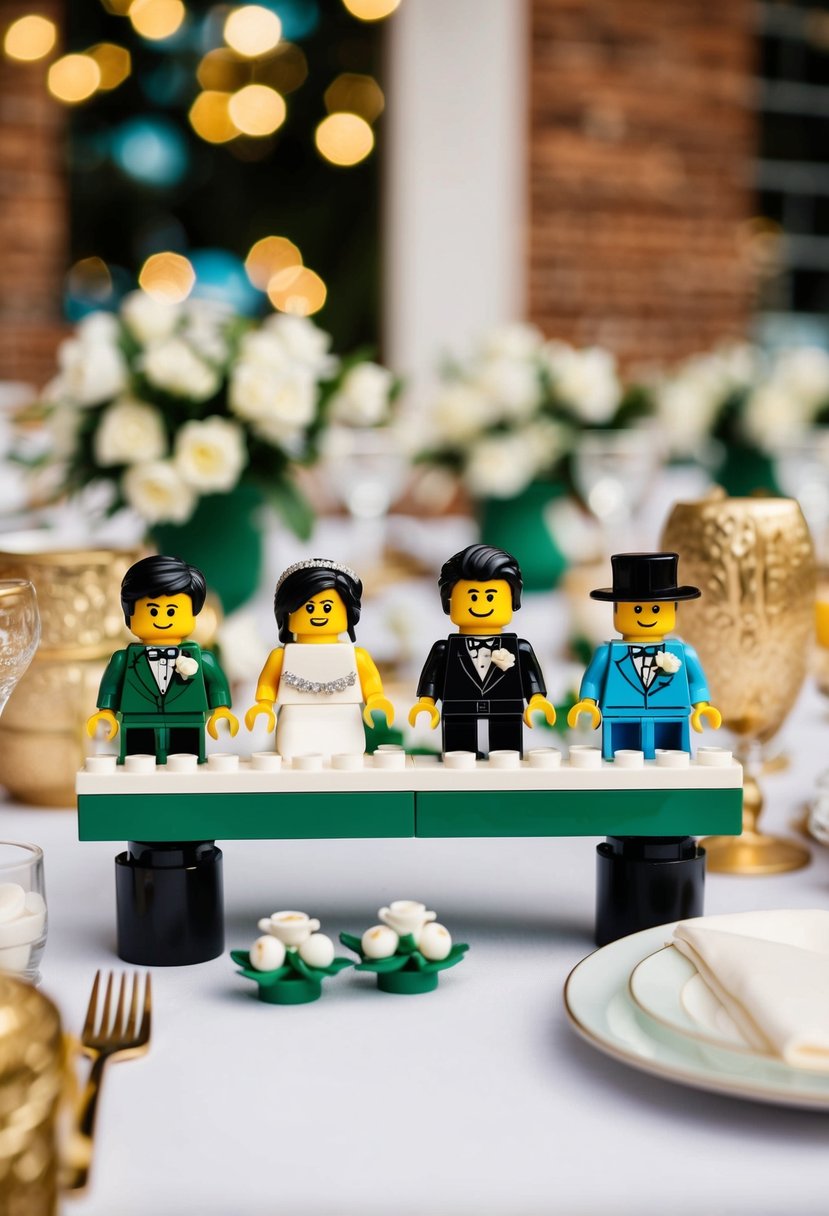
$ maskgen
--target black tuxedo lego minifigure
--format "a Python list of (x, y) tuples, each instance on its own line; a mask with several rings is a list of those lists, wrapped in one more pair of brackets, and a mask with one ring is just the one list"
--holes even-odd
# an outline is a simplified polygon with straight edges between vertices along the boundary
[[(429, 712), (433, 729), (443, 717), (443, 752), (462, 750), (476, 752), (479, 757), (493, 750), (507, 749), (522, 752), (522, 724), (531, 725), (531, 714), (542, 711), (551, 726), (555, 721), (555, 710), (548, 700), (542, 674), (531, 644), (513, 633), (501, 632), (520, 605), (522, 581), (517, 561), (505, 551), (481, 544), (470, 546), (448, 560), (442, 568), (439, 583), (442, 605), (460, 631), (435, 643), (425, 663), (417, 688), (418, 701), (408, 716), (413, 726), (419, 713)], [(488, 747), (484, 753), (478, 746), (478, 724), (487, 721)]]

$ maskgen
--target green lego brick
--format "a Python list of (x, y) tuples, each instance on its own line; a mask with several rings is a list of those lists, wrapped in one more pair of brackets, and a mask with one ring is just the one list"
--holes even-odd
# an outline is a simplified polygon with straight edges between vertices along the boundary
[(87, 840), (185, 841), (189, 840), (359, 838), (413, 837), (415, 820), (414, 794), (405, 791), (370, 794), (363, 792), (314, 793), (176, 794), (83, 794), (78, 796), (79, 839)]
[(473, 792), (425, 792), (416, 794), (416, 836), (427, 837), (654, 836), (740, 834), (742, 818), (742, 788), (719, 789), (640, 790), (571, 790), (511, 792), (484, 790)]

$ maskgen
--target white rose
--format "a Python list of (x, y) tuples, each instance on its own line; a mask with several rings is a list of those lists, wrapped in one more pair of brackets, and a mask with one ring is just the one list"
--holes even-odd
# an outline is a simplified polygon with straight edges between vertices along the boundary
[(829, 403), (829, 352), (817, 347), (805, 346), (782, 351), (777, 357), (773, 365), (772, 378), (780, 387), (802, 401), (810, 413)]
[(172, 337), (148, 347), (140, 360), (140, 366), (148, 380), (156, 387), (170, 394), (197, 402), (204, 401), (215, 395), (220, 386), (221, 380), (220, 374), (194, 352), (187, 342), (177, 337)]
[(674, 454), (685, 456), (693, 455), (702, 441), (711, 433), (724, 397), (703, 378), (689, 370), (681, 370), (677, 374), (659, 383), (656, 388), (657, 411), (671, 450)]
[[(79, 327), (77, 336), (63, 342), (58, 349), (59, 385), (53, 387), (61, 396), (80, 406), (98, 405), (116, 396), (126, 387), (128, 376), (126, 362), (114, 339), (117, 329), (102, 321), (105, 314), (93, 314), (84, 328)], [(98, 318), (99, 324), (91, 324), (93, 318)]]
[(499, 417), (513, 419), (527, 419), (540, 405), (542, 391), (539, 368), (534, 361), (502, 356), (486, 359), (475, 374), (475, 381), (479, 388), (492, 399)]
[(330, 402), (330, 416), (334, 421), (353, 426), (373, 426), (386, 419), (388, 412), (390, 395), (395, 377), (386, 369), (369, 361), (356, 365), (347, 372), (339, 389)]
[(217, 415), (203, 420), (192, 420), (185, 423), (176, 435), (174, 451), (174, 461), (176, 469), (185, 482), (200, 493), (228, 491), (237, 484), (239, 476), (247, 461), (247, 454), (242, 429), (236, 424)]
[(290, 368), (292, 361), (285, 346), (274, 333), (263, 327), (262, 329), (250, 331), (242, 336), (239, 351), (239, 361), (248, 364), (261, 366), (275, 370), (285, 370)]
[(495, 420), (496, 412), (492, 399), (479, 388), (460, 380), (447, 383), (441, 389), (432, 409), (430, 421), (437, 444), (462, 445), (485, 429)]
[(772, 454), (781, 444), (802, 437), (809, 425), (809, 412), (802, 399), (794, 395), (787, 386), (772, 380), (750, 394), (746, 401), (741, 421), (742, 430), (750, 441)]
[(188, 655), (180, 654), (176, 660), (175, 665), (176, 672), (184, 679), (190, 679), (198, 672), (198, 661)]
[(76, 328), (77, 336), (82, 342), (96, 344), (117, 344), (120, 333), (119, 322), (113, 313), (101, 311), (97, 311), (88, 314), (81, 319)]
[(310, 424), (315, 415), (317, 400), (316, 382), (309, 372), (303, 369), (283, 370), (272, 369), (259, 364), (242, 362), (235, 367), (231, 376), (229, 402), (232, 412), (252, 425), (255, 431), (270, 442), (281, 444), (289, 441)]
[(125, 500), (148, 524), (171, 522), (185, 522), (192, 515), (196, 502), (196, 494), (183, 481), (170, 461), (154, 461), (132, 466), (124, 475), (122, 484)]
[(531, 442), (525, 434), (518, 432), (488, 436), (473, 446), (462, 478), (472, 496), (478, 498), (494, 497), (507, 499), (514, 497), (527, 487), (538, 470), (537, 455)]
[(276, 337), (291, 360), (305, 367), (318, 379), (329, 377), (337, 370), (338, 360), (329, 353), (331, 337), (308, 318), (285, 314), (273, 314), (263, 324), (263, 331)]
[(656, 653), (655, 660), (656, 665), (668, 674), (673, 674), (677, 672), (682, 665), (681, 660), (676, 656), (666, 651)]
[(110, 405), (102, 416), (94, 437), (94, 452), (97, 463), (103, 467), (121, 464), (131, 464), (156, 460), (164, 456), (167, 447), (165, 431), (161, 414), (155, 407), (135, 399), (123, 398)]
[(223, 672), (230, 681), (248, 681), (255, 682), (267, 658), (269, 651), (262, 639), (259, 632), (258, 622), (255, 614), (246, 610), (231, 614), (222, 621), (217, 632), (217, 641), (221, 651)]
[(157, 300), (140, 289), (127, 295), (120, 306), (121, 315), (129, 331), (136, 340), (143, 345), (149, 345), (163, 341), (173, 334), (181, 314), (180, 304)]
[(491, 652), (491, 660), (500, 670), (505, 671), (511, 669), (515, 664), (515, 657), (507, 648), (499, 648)]
[(538, 353), (544, 341), (541, 331), (535, 326), (521, 322), (514, 322), (498, 327), (487, 334), (483, 343), (484, 354), (489, 357), (506, 357), (512, 359), (529, 359)]
[(202, 299), (191, 300), (185, 304), (180, 329), (181, 335), (203, 359), (215, 364), (224, 364), (230, 355), (230, 347), (227, 335), (228, 322), (232, 319), (232, 310), (220, 302)]
[(47, 421), (47, 425), (50, 441), (50, 450), (53, 457), (58, 460), (68, 460), (73, 457), (78, 445), (78, 438), (82, 416), (78, 409), (71, 405), (60, 403), (50, 410)]
[(562, 343), (548, 343), (546, 350), (546, 360), (555, 393), (579, 420), (591, 424), (603, 423), (612, 419), (621, 399), (621, 387), (616, 370), (615, 358), (610, 352), (598, 347), (576, 350)]

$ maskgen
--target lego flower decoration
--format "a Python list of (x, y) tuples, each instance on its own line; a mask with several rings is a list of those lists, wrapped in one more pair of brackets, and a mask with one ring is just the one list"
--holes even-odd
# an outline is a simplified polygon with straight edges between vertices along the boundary
[(681, 660), (676, 656), (666, 651), (658, 653), (655, 658), (655, 664), (667, 674), (675, 674), (682, 666)]
[(436, 921), (436, 913), (426, 909), (424, 904), (410, 900), (398, 900), (379, 910), (378, 915), (382, 923), (367, 929), (361, 938), (345, 933), (340, 933), (340, 941), (362, 958), (355, 970), (376, 973), (378, 989), (398, 994), (418, 994), (432, 991), (438, 986), (439, 972), (459, 963), (468, 949), (467, 944), (453, 944), (449, 931)]
[(515, 656), (508, 650), (504, 648), (500, 648), (491, 652), (491, 662), (502, 671), (508, 670), (514, 666), (515, 662)]
[(312, 520), (311, 511), (293, 482), (292, 472), (317, 458), (319, 437), (330, 420), (385, 421), (397, 385), (389, 372), (354, 355), (342, 361), (330, 352), (331, 337), (306, 317), (275, 314), (258, 324), (208, 300), (192, 299), (180, 304), (160, 303), (139, 290), (125, 297), (117, 314), (95, 312), (84, 318), (58, 351), (58, 373), (45, 390), (43, 403), (52, 434), (51, 461), (59, 469), (59, 492), (76, 492), (93, 483), (109, 486), (111, 511), (130, 506), (148, 526), (188, 522), (202, 496), (228, 493), (241, 482), (255, 485), (294, 531), (307, 536)]
[(175, 671), (184, 679), (190, 679), (197, 673), (199, 666), (196, 660), (189, 656), (183, 654), (178, 656), (175, 663)]
[(286, 910), (261, 919), (257, 924), (262, 936), (255, 940), (249, 951), (231, 950), (231, 957), (239, 968), (239, 974), (257, 983), (259, 999), (271, 1004), (302, 1004), (318, 999), (321, 994), (323, 979), (335, 975), (352, 964), (347, 958), (335, 958), (334, 942), (327, 936), (319, 932), (320, 922), (303, 912)]

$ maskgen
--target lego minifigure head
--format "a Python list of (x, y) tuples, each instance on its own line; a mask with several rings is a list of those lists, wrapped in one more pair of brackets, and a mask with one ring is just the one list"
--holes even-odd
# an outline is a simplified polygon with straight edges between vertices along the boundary
[(613, 618), (614, 628), (626, 639), (658, 641), (675, 629), (677, 610), (676, 601), (663, 601), (638, 603), (624, 602), (614, 603)]
[(354, 629), (360, 618), (361, 608), (362, 584), (355, 572), (338, 563), (324, 559), (308, 559), (284, 571), (277, 584), (274, 606), (280, 641), (287, 643), (295, 637), (302, 640), (322, 639), (332, 642), (341, 634), (346, 632), (351, 640), (355, 639)]
[(487, 632), (499, 630), (510, 623), (514, 611), (520, 607), (522, 586), (520, 569), (515, 559), (505, 551), (489, 546), (479, 544), (470, 546), (450, 558), (442, 568), (439, 581), (442, 606), (454, 624), (466, 631)]
[(674, 553), (630, 553), (611, 556), (613, 587), (591, 591), (591, 598), (614, 602), (614, 627), (626, 639), (641, 641), (658, 641), (675, 629), (678, 601), (698, 598), (701, 593), (697, 587), (678, 585), (678, 555)]
[(160, 642), (178, 644), (191, 634), (206, 597), (206, 584), (202, 572), (175, 557), (159, 555), (146, 558), (134, 564), (126, 573), (121, 583), (121, 603), (127, 626), (143, 643)]

